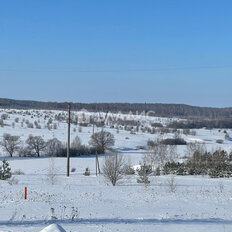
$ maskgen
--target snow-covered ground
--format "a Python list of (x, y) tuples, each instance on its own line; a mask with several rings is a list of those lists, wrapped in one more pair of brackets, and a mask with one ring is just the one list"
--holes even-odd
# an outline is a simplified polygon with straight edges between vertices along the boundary
[[(194, 177), (186, 176), (178, 176), (174, 178), (169, 176), (150, 177), (151, 184), (146, 187), (136, 181), (136, 175), (127, 178), (117, 186), (107, 185), (102, 175), (95, 177), (95, 158), (91, 156), (84, 156), (71, 159), (71, 168), (77, 169), (70, 177), (66, 177), (66, 158), (35, 158), (15, 157), (11, 158), (7, 157), (13, 172), (21, 169), (25, 175), (14, 175), (12, 181), (0, 181), (0, 232), (38, 232), (53, 223), (60, 224), (67, 232), (118, 231), (135, 232), (146, 231), (150, 232), (157, 231), (161, 232), (212, 231), (232, 231), (232, 179), (214, 179), (198, 176)], [(54, 111), (41, 111), (1, 110), (0, 114), (8, 113), (8, 118), (4, 120), (5, 126), (0, 128), (0, 139), (5, 132), (14, 135), (19, 135), (21, 140), (25, 141), (29, 134), (40, 135), (46, 140), (56, 137), (64, 143), (66, 139), (67, 127), (65, 121), (55, 121), (55, 115), (64, 112)], [(104, 129), (114, 134), (116, 141), (115, 145), (133, 165), (137, 165), (146, 151), (137, 149), (140, 146), (145, 146), (148, 139), (159, 138), (159, 134), (144, 133), (140, 130), (134, 134), (121, 128), (117, 134), (117, 129), (112, 128), (108, 124)], [(188, 142), (198, 141), (206, 144), (209, 150), (220, 147), (229, 151), (232, 149), (232, 142), (224, 139), (225, 136), (224, 130), (209, 130), (201, 129), (196, 131), (196, 135), (180, 135)], [(79, 126), (72, 125), (71, 139), (78, 135), (81, 139), (83, 144), (87, 144), (92, 134), (92, 126), (82, 128), (82, 132), (79, 131)], [(140, 118), (145, 126), (153, 122), (160, 122), (164, 125), (173, 119), (157, 118)], [(42, 129), (27, 128), (26, 119), (32, 123), (37, 119)], [(57, 125), (57, 129), (45, 128), (50, 117)], [(54, 166), (55, 180), (53, 185), (48, 175), (51, 171), (52, 164)], [(178, 154), (185, 155), (186, 146), (178, 146)], [(28, 187), (28, 200), (23, 200), (24, 187)], [(84, 176), (83, 172), (87, 166), (90, 170), (91, 176)], [(4, 153), (0, 149), (0, 159), (6, 158)], [(217, 144), (216, 139), (223, 139), (224, 144)], [(173, 137), (173, 134), (164, 134), (163, 137)], [(99, 156), (100, 166), (103, 160), (103, 156)], [(232, 135), (231, 130), (227, 130), (228, 134)], [(172, 189), (170, 182), (174, 183)], [(96, 132), (101, 128), (95, 128)], [(49, 118), (44, 119), (47, 114)]]
[[(9, 184), (7, 181), (0, 181), (0, 231), (12, 231), (16, 232), (29, 231), (39, 231), (48, 225), (55, 222), (59, 224), (67, 231), (77, 232), (82, 231), (175, 231), (231, 231), (232, 227), (232, 184), (231, 179), (212, 179), (205, 177), (174, 177), (175, 189), (171, 191), (170, 184), (171, 176), (150, 177), (151, 184), (146, 187), (136, 182), (136, 176), (126, 179), (119, 185), (115, 187), (106, 184), (102, 176), (95, 177), (94, 172), (94, 168), (95, 162), (94, 158), (71, 158), (71, 167), (76, 167), (76, 172), (72, 173), (70, 177), (65, 177), (65, 166), (66, 160), (63, 158), (55, 158), (55, 163), (56, 175), (54, 184), (51, 183), (48, 178), (50, 158), (13, 158), (9, 160), (13, 171), (19, 169), (24, 170), (25, 174), (16, 176), (18, 183)], [(83, 175), (85, 167), (89, 167), (91, 171), (91, 176), (87, 177)], [(25, 185), (28, 189), (28, 200), (23, 200), (23, 194)]]

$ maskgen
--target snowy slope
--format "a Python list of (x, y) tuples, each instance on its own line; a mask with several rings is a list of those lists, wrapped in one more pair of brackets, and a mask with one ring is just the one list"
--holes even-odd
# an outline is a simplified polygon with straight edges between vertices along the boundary
[[(125, 178), (119, 185), (114, 187), (107, 184), (102, 175), (95, 177), (95, 157), (87, 156), (71, 158), (71, 167), (77, 170), (66, 178), (66, 158), (30, 158), (18, 157), (8, 158), (1, 149), (1, 159), (7, 158), (13, 171), (22, 170), (25, 175), (14, 175), (11, 181), (0, 181), (0, 231), (8, 232), (51, 231), (55, 230), (62, 231), (60, 227), (52, 224), (58, 224), (68, 232), (110, 232), (138, 232), (142, 231), (151, 232), (157, 231), (162, 232), (199, 232), (208, 231), (219, 232), (232, 230), (232, 186), (231, 179), (211, 179), (207, 177), (195, 176), (178, 176), (174, 178), (174, 190), (169, 186), (172, 180), (171, 176), (150, 177), (151, 184), (146, 187), (136, 181), (137, 175)], [(7, 112), (8, 118), (4, 121), (6, 125), (0, 128), (0, 136), (7, 132), (13, 135), (19, 135), (21, 140), (25, 141), (29, 134), (40, 135), (47, 140), (55, 137), (64, 142), (66, 141), (67, 127), (65, 120), (57, 122), (55, 118), (58, 113), (65, 114), (67, 112), (51, 111), (33, 111), (1, 110), (0, 115)], [(138, 165), (146, 151), (136, 148), (146, 145), (147, 140), (157, 138), (161, 134), (151, 134), (140, 130), (134, 134), (121, 128), (118, 134), (116, 129), (107, 124), (104, 129), (114, 134), (116, 141), (115, 147), (134, 165)], [(188, 142), (198, 141), (206, 144), (208, 150), (220, 147), (231, 151), (232, 142), (224, 140), (224, 131), (199, 129), (195, 136), (189, 135), (180, 135)], [(82, 132), (78, 131), (79, 126), (72, 125), (72, 138), (78, 135), (84, 144), (87, 144), (92, 133), (92, 126), (82, 127)], [(150, 125), (151, 121), (166, 123), (171, 119), (157, 118), (143, 118), (143, 126)], [(27, 128), (26, 119), (32, 123), (37, 119), (42, 129)], [(51, 129), (45, 128), (50, 117), (57, 125), (57, 129)], [(54, 167), (54, 185), (50, 180), (49, 176), (52, 163)], [(25, 185), (28, 189), (28, 200), (23, 200), (23, 193)], [(186, 146), (178, 146), (178, 152), (184, 156)], [(87, 166), (91, 173), (90, 177), (82, 175)], [(173, 133), (163, 134), (163, 138), (173, 137)], [(224, 144), (217, 144), (216, 139), (223, 139)], [(104, 156), (99, 156), (101, 166)], [(226, 131), (231, 135), (231, 130)], [(101, 128), (95, 128), (96, 132)]]
[[(9, 115), (4, 122), (5, 126), (0, 128), (0, 140), (4, 133), (8, 133), (19, 136), (23, 143), (27, 139), (30, 134), (42, 136), (45, 141), (54, 138), (56, 138), (65, 143), (67, 139), (67, 124), (65, 119), (58, 121), (57, 119), (58, 115), (62, 115), (62, 117), (67, 117), (67, 112), (59, 111), (33, 110), (12, 110), (0, 109), (0, 117), (3, 113)], [(173, 133), (163, 134), (158, 133), (154, 134), (143, 132), (140, 127), (139, 131), (132, 134), (128, 129), (128, 131), (123, 128), (115, 129), (116, 125), (114, 123), (114, 128), (110, 128), (113, 126), (109, 123), (106, 123), (105, 130), (106, 130), (114, 134), (115, 138), (115, 148), (123, 150), (132, 150), (137, 149), (138, 146), (145, 146), (149, 139), (166, 138), (171, 138), (175, 135)], [(215, 130), (198, 129), (196, 131), (196, 136), (188, 135), (186, 136), (182, 134), (180, 135), (188, 142), (198, 142), (206, 144), (207, 148), (210, 150), (220, 148), (226, 149), (229, 152), (232, 148), (232, 141), (226, 140), (224, 130), (220, 130), (214, 129)], [(71, 127), (71, 140), (76, 136), (80, 137), (83, 144), (88, 144), (88, 143), (93, 132), (93, 127), (90, 123), (87, 127), (81, 127), (81, 133), (79, 130), (80, 126), (72, 124)], [(161, 123), (165, 125), (171, 121), (179, 119), (173, 118), (174, 119), (167, 118), (147, 117), (136, 115), (132, 118), (139, 121), (143, 127), (150, 127), (151, 123)], [(82, 118), (83, 112), (73, 112), (71, 116)], [(177, 149), (181, 156), (184, 154), (185, 146), (181, 146)], [(89, 115), (93, 116), (97, 114), (95, 113), (84, 112), (85, 114), (85, 119)], [(130, 119), (131, 115), (118, 116), (118, 117)], [(35, 120), (42, 129), (35, 129)], [(216, 140), (221, 139), (225, 142), (222, 144), (217, 144)], [(46, 127), (50, 119), (52, 122), (49, 129)], [(27, 122), (33, 125), (34, 128), (28, 128)], [(227, 133), (232, 137), (232, 131), (227, 129)], [(102, 129), (95, 127), (94, 130), (96, 132)], [(4, 154), (0, 146), (0, 156)], [(101, 118), (105, 117), (105, 113), (102, 113)], [(52, 128), (56, 124), (56, 129)]]

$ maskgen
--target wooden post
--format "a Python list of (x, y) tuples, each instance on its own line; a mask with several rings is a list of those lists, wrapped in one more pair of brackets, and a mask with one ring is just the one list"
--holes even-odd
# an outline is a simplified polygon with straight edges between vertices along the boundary
[(27, 187), (24, 187), (24, 198), (26, 201), (27, 197)]
[(100, 166), (98, 158), (98, 154), (96, 150), (96, 177), (99, 173), (99, 176), (101, 174), (100, 170)]
[(70, 108), (70, 103), (68, 103), (68, 132), (67, 147), (67, 176), (69, 176), (70, 170), (70, 110), (71, 106)]
[(101, 174), (99, 161), (98, 156), (97, 157), (98, 170), (99, 176)]

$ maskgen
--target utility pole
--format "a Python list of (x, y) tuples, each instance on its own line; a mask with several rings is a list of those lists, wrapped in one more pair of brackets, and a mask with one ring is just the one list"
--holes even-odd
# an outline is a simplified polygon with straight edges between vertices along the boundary
[(68, 103), (68, 133), (67, 148), (67, 177), (69, 176), (70, 170), (70, 120), (71, 122), (70, 117), (70, 111), (71, 105), (72, 104)]
[(147, 115), (147, 103), (145, 101), (145, 118)]
[(98, 153), (96, 150), (96, 163), (95, 161), (96, 167), (96, 177), (99, 173), (99, 176), (101, 174), (99, 162), (98, 157)]
[(97, 165), (98, 160), (97, 151), (96, 152), (96, 157), (95, 161), (96, 169), (96, 177), (98, 174), (98, 163)]
[(93, 124), (93, 128), (92, 135), (94, 135), (95, 131), (94, 129), (96, 128), (94, 128), (95, 124), (94, 126), (95, 120), (94, 122), (95, 118), (93, 114), (93, 119), (92, 120)]

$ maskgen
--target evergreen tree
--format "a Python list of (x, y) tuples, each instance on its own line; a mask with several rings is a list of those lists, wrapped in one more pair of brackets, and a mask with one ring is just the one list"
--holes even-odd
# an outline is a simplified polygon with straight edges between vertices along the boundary
[(137, 169), (137, 170), (139, 177), (137, 180), (138, 183), (144, 183), (145, 185), (150, 183), (150, 182), (148, 178), (149, 176), (152, 172), (152, 167), (149, 165), (143, 164), (145, 165), (141, 165), (140, 169)]
[(11, 177), (12, 176), (11, 171), (11, 169), (8, 162), (5, 160), (2, 161), (2, 166), (0, 166), (0, 180), (5, 180)]

